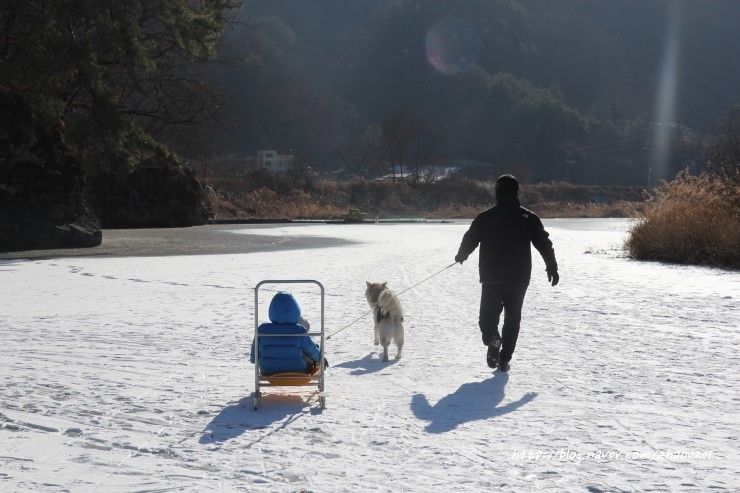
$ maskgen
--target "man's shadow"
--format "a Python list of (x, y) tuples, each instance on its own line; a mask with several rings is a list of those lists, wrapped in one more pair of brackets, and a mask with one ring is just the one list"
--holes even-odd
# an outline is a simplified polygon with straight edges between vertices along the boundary
[(245, 397), (236, 402), (231, 402), (218, 413), (205, 428), (199, 440), (201, 444), (221, 443), (238, 437), (248, 431), (261, 430), (268, 428), (272, 424), (283, 420), (281, 425), (245, 446), (248, 448), (266, 437), (283, 429), (298, 419), (315, 411), (305, 408), (307, 403), (301, 396), (273, 394), (264, 396), (259, 409), (254, 411), (252, 397)]
[(393, 358), (386, 362), (383, 362), (381, 356), (373, 352), (360, 359), (346, 362), (335, 365), (336, 368), (348, 368), (353, 370), (349, 373), (354, 376), (358, 376), (377, 372), (385, 369), (399, 361)]
[(417, 418), (428, 421), (425, 431), (432, 433), (441, 433), (451, 431), (461, 424), (470, 421), (483, 420), (512, 412), (536, 398), (536, 393), (532, 392), (527, 393), (519, 399), (503, 406), (497, 407), (503, 400), (505, 386), (508, 380), (508, 373), (498, 372), (492, 377), (480, 382), (468, 383), (464, 384), (453, 393), (444, 397), (432, 407), (424, 394), (416, 394), (412, 397), (411, 410)]

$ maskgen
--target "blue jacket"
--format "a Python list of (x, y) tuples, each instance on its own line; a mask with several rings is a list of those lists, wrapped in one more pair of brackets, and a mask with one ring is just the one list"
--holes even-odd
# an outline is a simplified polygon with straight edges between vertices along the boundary
[[(265, 333), (286, 334), (303, 334), (307, 332), (306, 328), (298, 323), (301, 314), (299, 305), (293, 296), (289, 293), (279, 292), (272, 299), (269, 309), (269, 317), (272, 323), (263, 323), (258, 328), (260, 333), (259, 344), (259, 365), (261, 373), (265, 375), (281, 372), (304, 372), (308, 369), (309, 361), (314, 362), (320, 360), (320, 348), (307, 336), (285, 337), (273, 337), (261, 335)], [(250, 358), (251, 363), (255, 362), (254, 355), (255, 349), (253, 340)]]

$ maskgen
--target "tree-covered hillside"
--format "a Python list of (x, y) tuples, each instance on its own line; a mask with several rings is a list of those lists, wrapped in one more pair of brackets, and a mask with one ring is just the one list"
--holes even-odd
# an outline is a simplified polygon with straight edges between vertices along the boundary
[(227, 17), (240, 2), (229, 0), (114, 0), (33, 2), (21, 0), (0, 2), (0, 250), (100, 244), (100, 227), (197, 225), (207, 221), (203, 189), (194, 175), (162, 141), (182, 132), (178, 128), (212, 122), (220, 107), (215, 93), (205, 83), (205, 65), (216, 57), (219, 39)]
[[(648, 179), (648, 165), (658, 138), (665, 140), (670, 151), (663, 165), (652, 163), (652, 180), (672, 175), (677, 169), (696, 161), (696, 145), (728, 108), (740, 101), (740, 3), (729, 0), (686, 1), (674, 0), (564, 0), (556, 2), (545, 0), (251, 0), (244, 5), (232, 30), (226, 34), (221, 50), (225, 63), (211, 74), (233, 106), (218, 150), (244, 154), (260, 148), (292, 149), (316, 168), (349, 167), (363, 172), (372, 167), (372, 160), (388, 161), (383, 129), (401, 116), (411, 114), (435, 140), (434, 162), (474, 162), (479, 173), (494, 175), (504, 170), (514, 170), (528, 180), (568, 179), (583, 182), (644, 184)], [(674, 82), (668, 121), (660, 110), (659, 95), (668, 93), (661, 81)], [(674, 60), (666, 52), (672, 41), (678, 49)], [(410, 143), (405, 161), (411, 161), (414, 145)]]

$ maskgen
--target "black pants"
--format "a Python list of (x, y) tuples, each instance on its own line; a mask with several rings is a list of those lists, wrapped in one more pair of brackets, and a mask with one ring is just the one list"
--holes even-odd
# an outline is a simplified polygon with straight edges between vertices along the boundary
[(528, 283), (482, 283), (482, 287), (479, 322), (483, 343), (487, 346), (493, 337), (499, 337), (498, 325), (502, 311), (504, 312), (504, 321), (501, 334), (502, 342), (500, 360), (505, 363), (510, 361), (516, 345), (519, 331), (523, 301), (528, 287)]

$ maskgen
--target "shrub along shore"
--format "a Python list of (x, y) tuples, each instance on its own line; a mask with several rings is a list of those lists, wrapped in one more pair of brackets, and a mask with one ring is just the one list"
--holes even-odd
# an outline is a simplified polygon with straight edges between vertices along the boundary
[[(694, 177), (682, 172), (671, 182), (650, 191), (642, 187), (575, 185), (563, 182), (523, 185), (521, 203), (544, 218), (590, 218), (621, 217), (640, 218), (631, 229), (625, 246), (630, 256), (636, 259), (710, 265), (740, 269), (740, 188), (735, 182), (706, 173)], [(306, 219), (343, 219), (352, 208), (362, 212), (368, 220), (374, 218), (425, 217), (431, 219), (469, 219), (494, 203), (493, 182), (454, 178), (419, 183), (370, 181), (366, 180), (344, 181), (321, 180), (309, 175), (273, 175), (260, 170), (237, 175), (201, 177), (216, 190), (219, 202), (217, 219), (225, 221), (276, 218), (287, 220)]]
[(627, 245), (630, 256), (639, 259), (710, 265), (740, 269), (740, 185), (735, 181), (705, 173), (695, 177), (681, 172), (672, 182), (663, 185), (647, 202), (644, 215), (631, 230)]
[[(274, 175), (259, 170), (232, 176), (209, 176), (201, 178), (215, 190), (218, 197), (218, 219), (248, 219), (271, 218), (300, 219), (328, 219), (344, 217), (350, 209), (358, 209), (369, 216), (389, 218), (420, 216), (431, 218), (471, 218), (494, 203), (493, 183), (461, 178), (446, 178), (441, 180), (415, 183), (401, 182), (382, 182), (365, 180), (343, 181), (322, 180), (308, 175)], [(641, 215), (645, 193), (644, 187), (572, 185), (563, 181), (544, 184), (523, 185), (521, 203), (543, 217), (635, 217)]]

